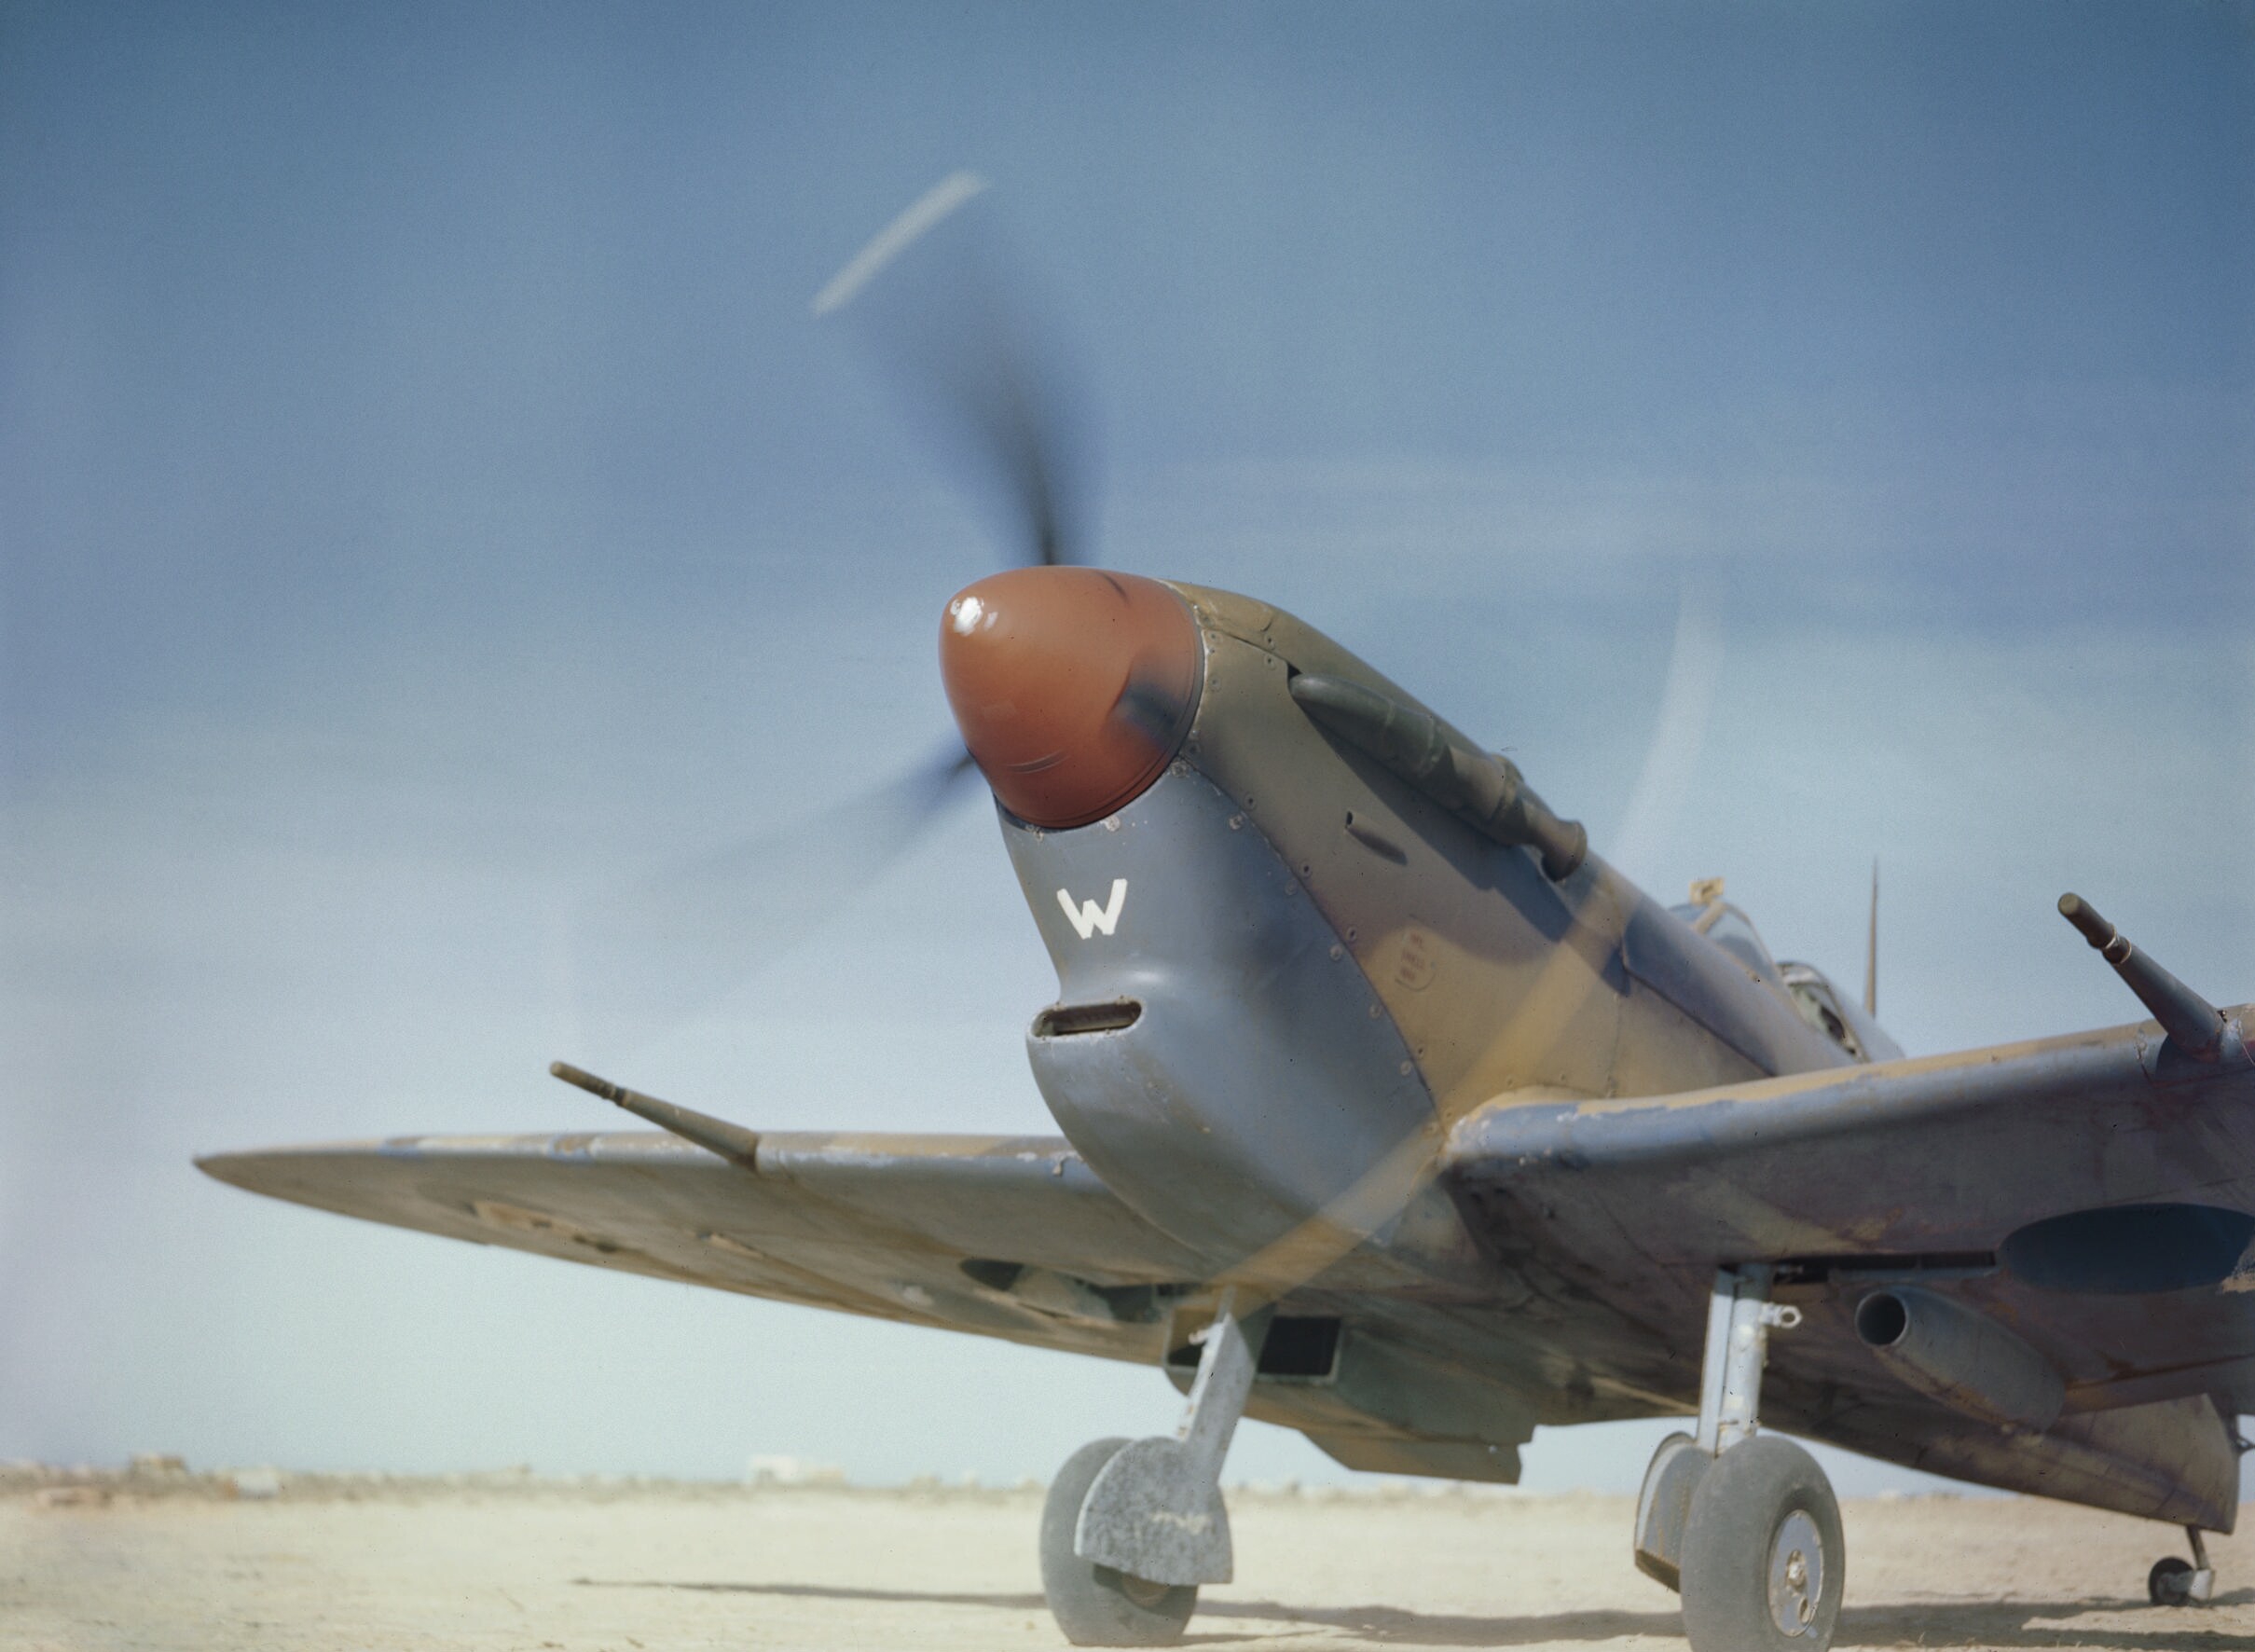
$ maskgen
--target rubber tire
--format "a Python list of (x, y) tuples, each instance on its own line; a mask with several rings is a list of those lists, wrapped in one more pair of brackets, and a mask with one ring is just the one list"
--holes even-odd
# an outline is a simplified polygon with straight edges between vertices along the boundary
[[(1836, 1500), (1822, 1469), (1805, 1449), (1778, 1436), (1760, 1435), (1722, 1452), (1693, 1494), (1684, 1538), (1681, 1593), (1685, 1631), (1693, 1652), (1827, 1652), (1836, 1631), (1844, 1590), (1844, 1542)], [(1823, 1570), (1814, 1614), (1806, 1629), (1791, 1636), (1780, 1630), (1769, 1609), (1768, 1580), (1773, 1541), (1782, 1522), (1796, 1511), (1807, 1514), (1817, 1529)]]
[(2149, 1572), (2148, 1586), (2150, 1604), (2158, 1606), (2184, 1607), (2192, 1604), (2188, 1590), (2194, 1569), (2190, 1562), (2179, 1556), (2166, 1556), (2155, 1563)]
[(1098, 1473), (1130, 1440), (1113, 1437), (1090, 1443), (1066, 1459), (1052, 1482), (1043, 1507), (1039, 1545), (1040, 1566), (1046, 1601), (1061, 1631), (1072, 1645), (1094, 1646), (1148, 1646), (1175, 1645), (1180, 1640), (1197, 1604), (1198, 1586), (1165, 1587), (1148, 1583), (1078, 1556), (1073, 1541), (1080, 1508)]

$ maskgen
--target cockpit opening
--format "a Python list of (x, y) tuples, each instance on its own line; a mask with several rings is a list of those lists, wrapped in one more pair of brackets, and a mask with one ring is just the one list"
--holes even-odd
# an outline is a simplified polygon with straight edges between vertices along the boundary
[(1823, 1032), (1859, 1062), (1872, 1059), (1849, 1022), (1838, 996), (1827, 978), (1814, 967), (1801, 962), (1788, 962), (1781, 966), (1781, 978), (1797, 1012), (1809, 1025)]
[(1670, 908), (1671, 913), (1744, 964), (1751, 974), (1787, 999), (1805, 1022), (1822, 1033), (1857, 1062), (1894, 1059), (1903, 1052), (1859, 1006), (1843, 998), (1821, 971), (1804, 962), (1776, 962), (1743, 912), (1724, 900), (1724, 881), (1718, 877), (1697, 880), (1691, 885), (1689, 902)]

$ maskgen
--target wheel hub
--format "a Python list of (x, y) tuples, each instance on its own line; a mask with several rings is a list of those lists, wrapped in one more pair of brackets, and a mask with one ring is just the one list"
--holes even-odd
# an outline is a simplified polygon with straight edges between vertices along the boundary
[(1148, 1609), (1156, 1608), (1168, 1594), (1170, 1586), (1124, 1573), (1118, 1574), (1121, 1592), (1136, 1605)]
[(1781, 1633), (1794, 1638), (1810, 1632), (1822, 1592), (1824, 1562), (1820, 1531), (1807, 1511), (1794, 1509), (1780, 1523), (1772, 1542), (1768, 1581), (1768, 1601), (1772, 1618)]

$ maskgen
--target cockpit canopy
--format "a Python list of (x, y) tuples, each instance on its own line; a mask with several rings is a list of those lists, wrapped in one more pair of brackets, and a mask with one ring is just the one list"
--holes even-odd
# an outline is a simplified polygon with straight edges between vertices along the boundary
[(1719, 880), (1704, 880), (1693, 887), (1694, 901), (1670, 908), (1672, 914), (1743, 963), (1753, 976), (1786, 999), (1807, 1024), (1824, 1034), (1858, 1062), (1894, 1059), (1904, 1052), (1860, 1006), (1841, 996), (1822, 971), (1805, 962), (1775, 960), (1743, 911), (1723, 900)]
[(1780, 980), (1778, 967), (1754, 928), (1740, 909), (1721, 900), (1719, 894), (1712, 900), (1675, 906), (1671, 910), (1697, 931), (1738, 957), (1756, 976), (1776, 986)]

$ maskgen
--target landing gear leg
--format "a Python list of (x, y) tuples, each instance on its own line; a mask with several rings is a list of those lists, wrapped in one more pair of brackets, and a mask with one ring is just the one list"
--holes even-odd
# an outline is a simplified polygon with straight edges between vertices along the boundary
[(1095, 1441), (1066, 1461), (1045, 1501), (1040, 1549), (1045, 1598), (1066, 1638), (1077, 1645), (1163, 1645), (1177, 1642), (1194, 1608), (1200, 1584), (1230, 1581), (1234, 1559), (1218, 1481), (1227, 1449), (1250, 1393), (1266, 1315), (1256, 1315), (1252, 1339), (1232, 1313), (1227, 1295), (1203, 1339), (1203, 1352), (1184, 1420), (1174, 1438)]
[(1770, 1328), (1790, 1329), (1800, 1322), (1799, 1310), (1768, 1302), (1773, 1270), (1764, 1265), (1720, 1270), (1711, 1300), (1697, 1435), (1671, 1435), (1654, 1456), (1640, 1501), (1635, 1539), (1637, 1565), (1681, 1593), (1686, 1631), (1693, 1652), (1826, 1652), (1836, 1625), (1844, 1577), (1844, 1549), (1836, 1502), (1822, 1470), (1805, 1450), (1784, 1439), (1758, 1434), (1759, 1394)]
[(2149, 1600), (2155, 1605), (2181, 1606), (2208, 1602), (2214, 1591), (2214, 1572), (2207, 1555), (2203, 1535), (2200, 1528), (2189, 1525), (2186, 1529), (2193, 1556), (2191, 1563), (2178, 1556), (2165, 1557), (2152, 1567), (2148, 1577)]

